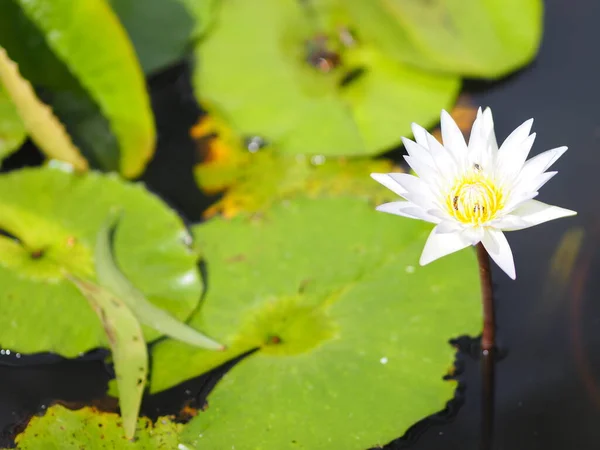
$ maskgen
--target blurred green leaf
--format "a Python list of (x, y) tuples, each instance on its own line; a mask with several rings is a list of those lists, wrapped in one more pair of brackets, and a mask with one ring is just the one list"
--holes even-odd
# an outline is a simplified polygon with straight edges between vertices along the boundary
[(110, 218), (99, 231), (96, 244), (95, 263), (96, 272), (99, 283), (118, 296), (142, 323), (167, 336), (189, 344), (204, 348), (216, 350), (222, 350), (223, 346), (176, 319), (166, 311), (156, 306), (145, 298), (144, 294), (131, 283), (118, 268), (112, 254), (110, 239), (110, 233), (115, 231), (113, 222), (115, 218)]
[[(47, 90), (42, 97), (49, 96), (49, 102), (69, 131), (76, 130), (78, 135), (74, 140), (86, 155), (93, 153), (95, 163), (108, 170), (114, 169), (114, 151), (118, 152), (120, 172), (128, 177), (139, 176), (154, 150), (155, 134), (152, 114), (143, 76), (130, 41), (115, 15), (104, 0), (88, 0), (84, 2), (73, 2), (69, 0), (7, 0), (0, 3), (0, 45), (5, 47), (11, 59), (18, 63), (22, 74), (36, 86)], [(92, 140), (87, 134), (91, 130)], [(93, 141), (100, 136), (99, 143)], [(80, 140), (88, 145), (81, 145)]]
[(122, 417), (125, 436), (130, 440), (134, 437), (137, 420), (148, 371), (148, 358), (146, 345), (140, 325), (136, 317), (128, 308), (125, 302), (104, 288), (91, 282), (67, 275), (68, 279), (75, 285), (86, 298), (101, 322), (108, 339), (114, 364), (116, 381), (119, 393), (119, 404)]
[(60, 122), (49, 107), (38, 99), (30, 83), (22, 77), (16, 64), (9, 59), (4, 49), (0, 47), (0, 81), (4, 86), (5, 91), (12, 101), (25, 126), (29, 131), (31, 138), (42, 152), (53, 158), (72, 164), (74, 168), (80, 171), (87, 170), (88, 164), (74, 145)]
[(10, 97), (0, 81), (0, 162), (13, 153), (22, 145), (27, 135), (26, 129)]
[(330, 16), (310, 14), (310, 3), (293, 0), (261, 0), (253, 2), (230, 0), (219, 4), (217, 20), (197, 47), (198, 65), (194, 79), (197, 96), (211, 109), (222, 115), (240, 135), (247, 137), (260, 136), (275, 145), (282, 154), (316, 154), (340, 156), (380, 153), (399, 143), (400, 135), (409, 135), (411, 120), (429, 126), (436, 122), (440, 109), (450, 107), (461, 85), (457, 77), (426, 72), (394, 61), (368, 41), (353, 40), (349, 30), (360, 30), (361, 22), (343, 22), (325, 21)]
[[(425, 1), (403, 0), (343, 0), (344, 9), (350, 19), (356, 21), (360, 38), (371, 43), (396, 60), (426, 69), (455, 73), (472, 77), (500, 77), (523, 66), (535, 56), (541, 39), (543, 9), (542, 0), (431, 0)], [(341, 5), (339, 0), (314, 1), (317, 6), (328, 8), (332, 4)]]
[[(138, 0), (108, 0), (129, 35), (134, 46), (141, 65), (147, 75), (169, 66), (183, 58), (189, 47), (195, 24), (191, 15), (180, 0), (146, 0), (142, 2)], [(207, 2), (203, 0), (195, 3), (203, 4)]]
[(195, 18), (196, 24), (194, 34), (196, 39), (200, 37), (209, 30), (213, 23), (220, 4), (220, 0), (204, 0), (200, 1), (196, 0), (178, 0), (181, 4), (185, 5), (187, 9)]
[[(114, 237), (114, 259), (126, 277), (155, 305), (168, 311), (178, 319), (185, 319), (197, 306), (202, 289), (197, 266), (197, 257), (189, 248), (191, 239), (178, 216), (156, 197), (145, 190), (142, 185), (125, 183), (115, 176), (103, 176), (97, 173), (78, 175), (51, 168), (36, 168), (17, 171), (0, 176), (0, 228), (6, 234), (0, 237), (0, 284), (4, 287), (0, 293), (0, 343), (15, 352), (30, 353), (50, 351), (71, 357), (98, 347), (106, 347), (108, 343), (104, 331), (84, 298), (64, 277), (65, 271), (77, 277), (95, 281), (94, 250), (98, 233), (110, 211), (118, 209), (123, 211), (123, 217)], [(154, 330), (144, 327), (145, 340), (154, 340), (160, 335)]]
[(168, 417), (159, 417), (154, 425), (148, 418), (139, 418), (137, 422), (136, 440), (127, 440), (123, 434), (122, 422), (117, 414), (102, 412), (88, 407), (73, 411), (59, 405), (54, 405), (42, 416), (33, 416), (25, 430), (15, 438), (20, 450), (74, 450), (89, 449), (106, 450), (110, 449), (129, 450), (172, 450), (177, 448), (178, 442), (178, 434), (183, 425), (175, 423)]
[[(417, 263), (430, 228), (429, 224), (379, 213), (366, 201), (347, 197), (315, 200), (305, 199), (287, 200), (259, 215), (244, 215), (231, 220), (213, 219), (195, 228), (194, 233), (207, 263), (209, 289), (201, 310), (192, 317), (191, 324), (223, 338), (229, 349), (223, 353), (202, 351), (168, 339), (154, 345), (151, 390), (160, 391), (213, 368), (254, 348), (259, 350), (240, 362), (224, 377), (208, 397), (209, 408), (187, 424), (183, 442), (194, 448), (320, 448), (325, 441), (329, 448), (362, 449), (381, 445), (400, 435), (416, 421), (444, 408), (445, 402), (452, 397), (456, 383), (441, 380), (451, 370), (455, 351), (447, 341), (462, 334), (477, 335), (481, 323), (475, 255), (468, 249), (421, 268)], [(241, 398), (245, 408), (238, 408)]]

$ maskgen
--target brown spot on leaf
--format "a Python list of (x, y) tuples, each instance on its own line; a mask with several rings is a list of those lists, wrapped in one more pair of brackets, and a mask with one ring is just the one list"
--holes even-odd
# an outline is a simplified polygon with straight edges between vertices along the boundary
[(246, 260), (246, 256), (243, 254), (237, 254), (227, 259), (226, 262), (229, 263), (242, 262)]

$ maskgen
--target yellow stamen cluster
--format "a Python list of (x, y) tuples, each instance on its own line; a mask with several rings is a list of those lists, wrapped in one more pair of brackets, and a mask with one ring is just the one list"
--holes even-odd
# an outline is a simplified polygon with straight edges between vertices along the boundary
[(494, 219), (498, 211), (500, 211), (504, 205), (503, 193), (490, 178), (480, 171), (479, 166), (475, 165), (474, 168), (459, 178), (450, 191), (446, 201), (449, 213), (462, 223), (474, 225), (480, 225)]

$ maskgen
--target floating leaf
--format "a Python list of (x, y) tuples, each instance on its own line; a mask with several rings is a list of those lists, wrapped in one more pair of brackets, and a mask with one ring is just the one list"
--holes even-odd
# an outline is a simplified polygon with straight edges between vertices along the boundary
[(401, 135), (409, 135), (411, 121), (431, 125), (436, 122), (440, 109), (451, 105), (461, 86), (458, 77), (425, 72), (394, 61), (367, 40), (354, 40), (348, 30), (356, 30), (360, 38), (361, 21), (330, 21), (325, 17), (314, 17), (306, 3), (295, 0), (262, 0), (251, 2), (233, 0), (219, 3), (217, 21), (201, 41), (197, 51), (199, 62), (194, 78), (197, 95), (231, 124), (238, 134), (249, 137), (259, 136), (270, 142), (283, 154), (314, 154), (342, 156), (380, 153), (397, 144)]
[[(182, 58), (188, 49), (195, 24), (193, 19), (181, 0), (146, 0), (142, 2), (135, 0), (108, 0), (128, 33), (134, 46), (141, 65), (146, 74), (158, 71), (176, 62)], [(196, 3), (204, 4), (205, 0)]]
[(116, 265), (112, 253), (109, 232), (115, 230), (111, 223), (106, 223), (99, 231), (96, 244), (95, 263), (96, 273), (100, 284), (118, 296), (142, 323), (166, 335), (183, 342), (200, 347), (215, 350), (223, 350), (223, 346), (176, 319), (166, 311), (156, 306), (145, 298), (144, 294), (135, 287), (123, 274)]
[[(9, 0), (0, 3), (0, 45), (5, 47), (11, 59), (18, 63), (22, 74), (36, 86), (44, 87), (59, 118), (78, 132), (77, 144), (84, 142), (94, 156), (94, 162), (104, 168), (113, 169), (112, 140), (115, 136), (121, 173), (130, 178), (140, 174), (154, 151), (155, 133), (151, 109), (142, 72), (128, 37), (105, 0), (88, 0), (84, 2), (73, 2), (69, 0)], [(88, 140), (88, 131), (102, 138), (95, 144)]]
[(369, 174), (373, 172), (402, 172), (401, 167), (394, 167), (390, 160), (327, 158), (321, 155), (312, 157), (281, 155), (274, 149), (270, 147), (248, 150), (242, 147), (241, 140), (219, 119), (211, 115), (205, 115), (192, 130), (192, 136), (197, 140), (202, 160), (194, 169), (197, 183), (205, 192), (210, 193), (226, 190), (225, 194), (204, 213), (207, 218), (219, 212), (226, 217), (232, 217), (241, 212), (257, 212), (265, 210), (275, 201), (301, 194), (317, 197), (336, 195), (344, 193), (359, 197), (375, 199), (380, 203), (390, 199), (390, 191), (371, 181)]
[[(362, 38), (371, 42), (396, 60), (427, 69), (458, 73), (469, 76), (490, 77), (500, 77), (526, 64), (534, 57), (540, 42), (542, 27), (542, 0), (433, 0), (425, 1), (403, 0), (343, 0), (344, 11), (360, 25), (359, 31)], [(324, 5), (341, 4), (336, 1), (325, 1)]]
[(282, 202), (261, 215), (244, 215), (231, 220), (213, 219), (195, 228), (195, 234), (208, 266), (208, 291), (202, 309), (192, 317), (192, 324), (224, 339), (229, 349), (222, 353), (198, 350), (167, 339), (154, 345), (151, 390), (159, 391), (211, 369), (225, 361), (253, 349), (260, 349), (230, 370), (208, 398), (209, 407), (188, 424), (182, 441), (193, 448), (320, 448), (325, 442), (329, 448), (362, 449), (382, 444), (400, 435), (415, 421), (444, 408), (456, 385), (441, 378), (451, 370), (455, 352), (447, 340), (465, 334), (477, 334), (480, 328), (479, 286), (474, 254), (468, 249), (421, 268), (417, 263), (430, 227), (422, 222), (400, 219), (376, 212), (366, 201), (353, 198), (299, 199)]
[(27, 134), (26, 129), (10, 97), (0, 81), (0, 162), (4, 159), (9, 156), (21, 146), (25, 139)]
[(74, 411), (59, 405), (54, 405), (42, 416), (33, 416), (25, 430), (15, 438), (19, 450), (74, 450), (89, 449), (106, 450), (110, 449), (129, 450), (172, 450), (177, 448), (178, 438), (182, 425), (174, 423), (169, 417), (160, 417), (154, 424), (147, 418), (138, 418), (135, 442), (124, 437), (120, 418), (117, 414), (102, 412), (87, 407)]
[(0, 48), (0, 81), (4, 86), (5, 90), (12, 101), (32, 139), (40, 149), (50, 157), (70, 163), (77, 170), (87, 170), (88, 166), (87, 162), (81, 155), (78, 149), (73, 144), (60, 121), (55, 117), (51, 109), (37, 98), (36, 94), (29, 82), (20, 75), (17, 65), (9, 59), (4, 49)]
[[(125, 183), (115, 176), (103, 176), (95, 172), (78, 175), (51, 168), (36, 168), (17, 171), (0, 176), (0, 228), (4, 232), (0, 239), (0, 308), (3, 312), (0, 318), (0, 346), (23, 353), (55, 352), (71, 358), (96, 347), (106, 347), (108, 343), (102, 328), (86, 300), (64, 277), (64, 271), (95, 282), (94, 250), (98, 233), (110, 211), (116, 208), (123, 210), (123, 218), (114, 238), (115, 259), (124, 275), (154, 304), (181, 320), (186, 318), (197, 306), (202, 290), (197, 265), (197, 256), (188, 248), (191, 239), (179, 217), (155, 196), (146, 191), (142, 185)], [(155, 330), (144, 328), (146, 341), (156, 339), (159, 335)]]
[(141, 327), (136, 317), (123, 301), (106, 289), (91, 282), (67, 275), (68, 279), (74, 284), (86, 298), (100, 320), (107, 336), (111, 351), (119, 394), (119, 404), (123, 421), (125, 436), (129, 439), (134, 437), (139, 410), (147, 377), (148, 367), (148, 359), (147, 350)]

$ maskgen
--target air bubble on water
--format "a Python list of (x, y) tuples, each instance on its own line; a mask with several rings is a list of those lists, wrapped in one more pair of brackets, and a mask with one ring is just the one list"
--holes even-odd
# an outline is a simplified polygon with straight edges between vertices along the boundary
[(20, 359), (22, 355), (20, 353), (16, 353), (15, 356), (17, 359)]

